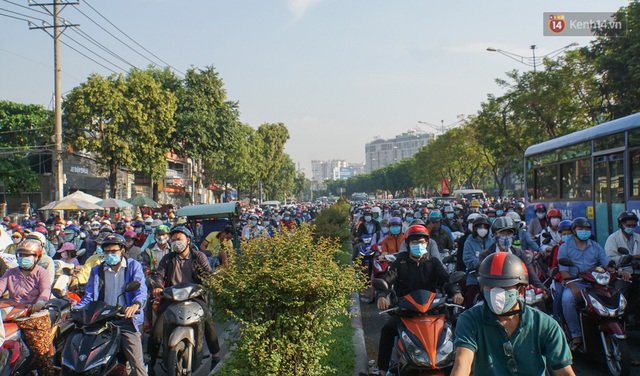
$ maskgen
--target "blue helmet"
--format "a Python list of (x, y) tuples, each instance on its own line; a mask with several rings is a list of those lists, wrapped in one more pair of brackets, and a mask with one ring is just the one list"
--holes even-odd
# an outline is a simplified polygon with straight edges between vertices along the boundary
[(193, 240), (193, 236), (191, 231), (186, 227), (182, 225), (178, 225), (171, 229), (170, 235), (173, 236), (173, 234), (178, 233), (182, 233), (190, 239)]

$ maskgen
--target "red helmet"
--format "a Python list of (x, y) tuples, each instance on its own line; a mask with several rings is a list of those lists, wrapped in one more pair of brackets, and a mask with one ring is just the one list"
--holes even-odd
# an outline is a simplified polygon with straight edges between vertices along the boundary
[(421, 225), (413, 225), (408, 228), (405, 234), (405, 238), (407, 242), (414, 239), (410, 238), (425, 237), (430, 238), (429, 232), (427, 228), (425, 226)]
[(535, 205), (534, 210), (536, 212), (546, 212), (546, 208), (545, 204), (541, 203), (539, 203)]
[(557, 209), (550, 209), (547, 213), (547, 218), (554, 218), (552, 217), (562, 218), (562, 216), (561, 212)]

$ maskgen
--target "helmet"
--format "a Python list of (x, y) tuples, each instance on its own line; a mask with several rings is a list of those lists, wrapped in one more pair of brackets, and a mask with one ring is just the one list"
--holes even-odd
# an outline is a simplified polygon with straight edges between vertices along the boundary
[(454, 211), (453, 207), (450, 205), (445, 205), (444, 208), (444, 212), (447, 213), (453, 213)]
[(251, 219), (257, 220), (258, 218), (258, 216), (254, 214), (250, 214), (248, 218)]
[(190, 239), (192, 239), (193, 236), (192, 233), (187, 227), (179, 225), (171, 229), (170, 235), (172, 236), (176, 233), (182, 233)]
[[(46, 244), (46, 239), (44, 239), (44, 235), (40, 234), (38, 235), (42, 236), (42, 240), (40, 237), (32, 237), (33, 232), (26, 236), (25, 242), (21, 243), (19, 247), (16, 250), (16, 254), (21, 253), (34, 255), (39, 258), (42, 254), (44, 245)], [(26, 249), (29, 242), (34, 243), (39, 246), (34, 250)], [(45, 243), (43, 243), (43, 239), (44, 241)], [(17, 251), (20, 250), (20, 252)]]
[(91, 223), (91, 229), (98, 229), (102, 226), (101, 225), (98, 221), (94, 221), (92, 222)]
[(158, 225), (155, 230), (155, 234), (169, 234), (170, 232), (170, 230), (168, 226), (166, 225)]
[(161, 225), (163, 224), (162, 220), (158, 219), (157, 219), (153, 220), (153, 221), (151, 225), (152, 227), (156, 228)]
[(512, 219), (512, 220), (514, 223), (514, 225), (517, 225), (520, 221), (521, 223), (521, 218), (519, 214), (515, 212), (509, 212), (505, 214), (505, 217)]
[(425, 237), (429, 238), (430, 237), (429, 232), (425, 226), (421, 225), (411, 225), (407, 230), (405, 234), (405, 238), (407, 242), (414, 239), (418, 237)]
[(557, 209), (550, 209), (547, 213), (547, 218), (557, 217), (558, 218), (562, 218), (562, 216), (561, 212)]
[(153, 219), (151, 217), (147, 217), (144, 221), (144, 224), (147, 225), (151, 225), (153, 223)]
[(112, 228), (109, 226), (105, 225), (100, 228), (100, 233), (105, 233), (103, 232), (112, 233), (114, 232)]
[(372, 214), (372, 209), (369, 207), (365, 207), (363, 210), (363, 214)]
[(144, 222), (140, 221), (141, 220), (137, 220), (131, 225), (135, 228), (141, 227), (145, 227)]
[(478, 215), (473, 222), (473, 226), (474, 230), (477, 226), (481, 225), (485, 225), (490, 226), (490, 224), (489, 220), (487, 216), (483, 214), (478, 214)]
[(123, 237), (126, 239), (135, 239), (137, 238), (137, 234), (133, 231), (131, 230), (124, 232)]
[(389, 223), (391, 225), (402, 225), (402, 221), (401, 218), (397, 217), (393, 216), (395, 217), (390, 218)]
[(634, 213), (630, 211), (624, 211), (619, 214), (619, 215), (617, 219), (618, 223), (618, 225), (621, 229), (623, 226), (623, 222), (625, 222), (629, 220), (633, 220), (637, 222), (639, 221), (638, 216)]
[(65, 251), (75, 250), (75, 247), (73, 243), (69, 242), (65, 242), (60, 248), (57, 252), (57, 253), (61, 253)]
[(124, 227), (124, 222), (123, 222), (120, 221), (115, 224), (115, 230), (124, 230), (125, 226)]
[(25, 240), (36, 240), (40, 242), (42, 247), (46, 246), (47, 242), (46, 238), (45, 238), (44, 234), (37, 232), (34, 231), (34, 232), (29, 233), (25, 238)]
[(372, 213), (376, 213), (380, 214), (382, 213), (382, 209), (381, 208), (376, 206), (376, 208), (375, 206), (372, 210)]
[(591, 224), (590, 223), (586, 218), (582, 217), (578, 217), (573, 220), (571, 225), (571, 229), (574, 230), (578, 227), (586, 227), (591, 228)]
[(569, 220), (564, 220), (560, 222), (557, 229), (558, 232), (566, 231), (570, 231), (572, 228), (572, 222)]
[(541, 203), (539, 203), (534, 206), (534, 212), (545, 212), (545, 214), (547, 210), (545, 204)]
[(433, 210), (429, 215), (429, 220), (432, 221), (439, 221), (442, 219), (442, 215), (439, 211), (435, 210)]
[(498, 217), (493, 223), (491, 226), (491, 229), (494, 236), (496, 236), (500, 231), (507, 230), (511, 230), (515, 233), (515, 227), (514, 223), (512, 219), (508, 217)]
[(478, 216), (480, 216), (480, 214), (476, 213), (472, 213), (468, 215), (466, 220), (467, 220), (468, 223), (473, 223)]
[(478, 279), (479, 284), (490, 287), (508, 287), (518, 285), (529, 285), (529, 279), (528, 272), (524, 263), (519, 257), (507, 252), (496, 252), (484, 259), (480, 265), (478, 271), (479, 276)]
[(471, 199), (470, 207), (475, 208), (479, 208), (480, 206), (480, 204), (478, 200), (477, 199), (473, 199), (472, 201)]
[(122, 235), (113, 233), (114, 234), (107, 234), (102, 241), (102, 247), (104, 248), (105, 246), (112, 245), (117, 245), (121, 247), (125, 247), (126, 243), (125, 239)]

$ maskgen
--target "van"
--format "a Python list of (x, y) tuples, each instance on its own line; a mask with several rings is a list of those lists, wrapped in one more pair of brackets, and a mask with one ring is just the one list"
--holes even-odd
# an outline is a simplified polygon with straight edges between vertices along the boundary
[(457, 200), (461, 200), (461, 199), (466, 197), (467, 201), (471, 201), (473, 199), (479, 199), (486, 200), (486, 198), (485, 194), (482, 190), (476, 189), (463, 189), (459, 190), (454, 190), (452, 196), (456, 198)]

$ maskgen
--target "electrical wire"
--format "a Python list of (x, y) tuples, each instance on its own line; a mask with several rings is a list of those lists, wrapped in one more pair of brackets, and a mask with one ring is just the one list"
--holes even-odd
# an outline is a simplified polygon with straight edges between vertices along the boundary
[(62, 40), (60, 40), (60, 44), (61, 43), (68, 47), (79, 54), (99, 65), (113, 73), (117, 73), (117, 72), (106, 66), (97, 61), (92, 58), (81, 52), (64, 41)]
[[(31, 16), (21, 13), (9, 10), (10, 9), (2, 8), (0, 6), (0, 11), (3, 11), (21, 16), (31, 18), (40, 21), (44, 21), (43, 19), (36, 17)], [(24, 20), (28, 22), (30, 21), (26, 20)]]
[(0, 131), (0, 134), (5, 134), (21, 132), (33, 131), (40, 130), (46, 130), (50, 128), (31, 128), (29, 129), (12, 130), (6, 131)]
[(127, 70), (123, 68), (112, 62), (106, 58), (100, 55), (96, 52), (90, 49), (76, 40), (71, 37), (72, 36), (66, 35), (64, 37), (72, 41), (92, 54), (108, 63), (124, 72), (128, 71)]
[(35, 9), (31, 7), (22, 5), (18, 3), (8, 0), (3, 0), (4, 2), (23, 8), (28, 9), (37, 13), (43, 14), (44, 15), (51, 16), (51, 14), (46, 12)]
[(93, 7), (89, 2), (85, 0), (84, 3), (101, 17), (117, 30), (138, 46), (165, 65), (179, 73), (184, 76), (185, 74), (172, 66), (166, 62), (137, 42), (122, 30), (114, 24)]
[(107, 53), (124, 63), (134, 68), (139, 69), (135, 65), (126, 60), (97, 41), (92, 37), (80, 29), (78, 28), (71, 28), (71, 30), (90, 42)]
[(18, 20), (27, 22), (31, 22), (27, 19), (21, 18), (13, 16), (6, 14), (0, 13), (0, 16), (2, 16)]

